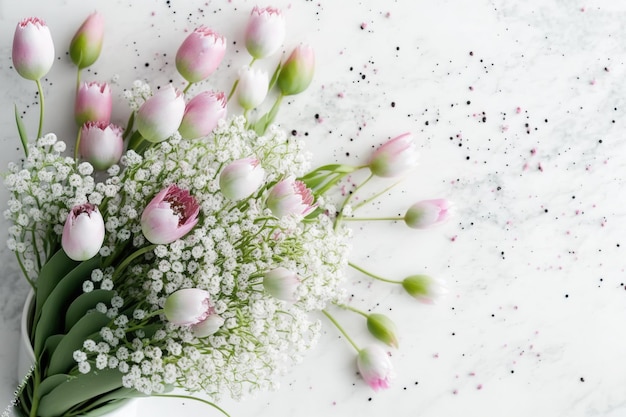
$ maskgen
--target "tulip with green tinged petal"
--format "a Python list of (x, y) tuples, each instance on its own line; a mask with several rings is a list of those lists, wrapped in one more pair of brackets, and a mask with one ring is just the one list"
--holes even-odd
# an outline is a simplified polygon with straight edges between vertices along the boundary
[(31, 17), (18, 22), (13, 39), (12, 56), (13, 64), (19, 75), (26, 79), (36, 81), (48, 73), (53, 64), (55, 51), (50, 30), (43, 20), (35, 17)]
[(182, 138), (187, 139), (194, 139), (206, 136), (215, 128), (220, 120), (225, 118), (227, 113), (227, 101), (224, 92), (204, 91), (197, 95), (187, 103), (184, 113), (183, 118), (178, 130)]
[(105, 235), (105, 227), (103, 218), (97, 207), (89, 203), (73, 206), (68, 215), (63, 230), (61, 242), (63, 249), (68, 257), (76, 261), (84, 261), (93, 258), (99, 251), (103, 243)]
[(376, 313), (367, 315), (367, 326), (370, 333), (379, 340), (388, 345), (395, 348), (398, 348), (397, 328), (394, 322), (385, 315)]
[(381, 177), (395, 177), (403, 174), (411, 170), (417, 165), (418, 157), (416, 146), (410, 133), (406, 133), (389, 140), (374, 151), (368, 163), (369, 168), (374, 175)]
[(170, 84), (145, 101), (138, 110), (136, 118), (137, 128), (142, 137), (149, 141), (154, 143), (161, 142), (167, 139), (175, 133), (179, 127), (183, 118), (185, 110), (185, 106), (184, 95)]
[(90, 163), (97, 170), (105, 170), (117, 163), (120, 159), (124, 149), (123, 136), (123, 129), (113, 124), (105, 122), (87, 122), (82, 126), (79, 147), (79, 152), (83, 159)]
[(147, 240), (153, 244), (169, 244), (184, 236), (197, 224), (200, 208), (194, 197), (190, 195), (189, 191), (180, 188), (176, 185), (172, 184), (159, 192), (146, 207), (143, 212), (140, 221), (143, 234)]
[(277, 83), (282, 95), (286, 96), (298, 94), (307, 89), (311, 82), (313, 77), (315, 65), (315, 57), (313, 49), (307, 45), (298, 45), (292, 52), (286, 61), (282, 65), (277, 81)]
[(175, 60), (177, 69), (181, 76), (191, 83), (195, 83), (205, 79), (214, 72), (221, 62), (225, 54), (226, 46), (226, 42), (225, 38), (212, 30), (202, 26), (195, 29), (192, 33), (188, 35), (179, 48)]
[(449, 201), (444, 199), (433, 199), (420, 201), (412, 205), (407, 211), (404, 217), (405, 223), (410, 227), (416, 229), (422, 229), (430, 227), (439, 223), (445, 222), (451, 215), (451, 209), (452, 207)]
[(109, 123), (112, 111), (112, 95), (110, 86), (106, 83), (94, 82), (86, 82), (81, 84), (76, 94), (74, 115), (77, 123), (80, 126), (89, 121), (95, 122), (98, 121)]
[(363, 379), (370, 387), (376, 391), (389, 388), (391, 380), (394, 377), (393, 366), (386, 351), (377, 345), (372, 345), (359, 350), (357, 358), (357, 366), (360, 374)]
[(417, 274), (419, 275), (413, 275), (406, 278), (402, 281), (402, 285), (406, 292), (417, 300), (427, 304), (435, 304), (436, 299), (444, 295), (448, 292), (443, 281), (429, 277), (431, 276)]
[(75, 34), (71, 41), (69, 51), (70, 56), (74, 64), (80, 69), (91, 66), (98, 58), (101, 52), (104, 34), (104, 20), (102, 15), (98, 12), (94, 12), (86, 19)]
[(238, 201), (248, 197), (258, 190), (263, 183), (265, 178), (265, 172), (261, 165), (259, 160), (252, 157), (232, 161), (221, 171), (219, 179), (220, 189), (223, 195), (232, 201)]
[(268, 94), (269, 81), (267, 72), (245, 66), (239, 72), (239, 79), (236, 92), (237, 92), (237, 100), (241, 107), (247, 110), (253, 109), (259, 106), (264, 100)]
[(263, 278), (263, 285), (266, 291), (275, 298), (285, 301), (291, 302), (295, 302), (298, 300), (297, 291), (301, 281), (299, 276), (292, 271), (283, 267), (279, 267), (267, 272), (266, 272)]
[(169, 295), (166, 300), (164, 306), (164, 313), (168, 321), (173, 324), (183, 326), (190, 326), (195, 336), (200, 338), (209, 336), (217, 332), (224, 323), (224, 319), (215, 312), (210, 299), (210, 292), (195, 288), (188, 288), (179, 290)]
[(251, 12), (246, 28), (245, 35), (245, 44), (248, 51), (255, 59), (260, 59), (268, 57), (278, 50), (282, 44), (285, 37), (285, 20), (280, 10), (272, 7), (260, 8), (255, 6)]

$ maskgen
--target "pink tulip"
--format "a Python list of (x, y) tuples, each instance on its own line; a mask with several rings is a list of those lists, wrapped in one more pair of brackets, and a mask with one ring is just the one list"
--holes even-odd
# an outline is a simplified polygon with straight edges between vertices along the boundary
[(84, 261), (92, 258), (98, 253), (103, 243), (105, 234), (105, 228), (104, 221), (97, 207), (97, 206), (87, 203), (73, 207), (70, 211), (67, 217), (63, 230), (61, 245), (68, 257), (76, 261)]
[(296, 302), (298, 299), (297, 290), (301, 281), (299, 276), (295, 273), (283, 267), (278, 267), (264, 274), (263, 285), (265, 289), (269, 294), (278, 299), (290, 302)]
[(451, 205), (446, 199), (433, 199), (420, 201), (412, 205), (407, 211), (404, 218), (406, 224), (411, 228), (420, 229), (426, 228), (446, 221), (451, 216)]
[(14, 66), (17, 71), (23, 78), (31, 80), (38, 80), (46, 74), (47, 74), (53, 64), (55, 51), (50, 31), (42, 19), (32, 17), (23, 20), (19, 22), (16, 28), (13, 40), (12, 57)]
[(413, 275), (406, 278), (402, 281), (402, 285), (407, 293), (419, 301), (426, 304), (434, 304), (437, 299), (445, 295), (448, 291), (443, 281), (432, 278), (426, 275)]
[(178, 129), (181, 136), (185, 139), (193, 139), (207, 136), (217, 125), (220, 120), (225, 118), (227, 113), (227, 103), (225, 94), (222, 92), (204, 91), (196, 96), (187, 103), (182, 121)]
[(263, 102), (268, 92), (269, 82), (268, 75), (265, 71), (253, 69), (246, 66), (239, 71), (239, 80), (237, 88), (237, 100), (241, 107), (247, 110), (255, 108)]
[(389, 388), (391, 379), (393, 378), (393, 366), (386, 351), (376, 345), (372, 345), (359, 351), (357, 359), (357, 365), (360, 374), (363, 379), (370, 387), (376, 391), (383, 389)]
[(173, 242), (187, 234), (198, 223), (199, 206), (194, 197), (190, 195), (189, 191), (181, 189), (177, 186), (173, 184), (158, 193), (145, 208), (142, 214), (141, 221), (142, 230), (144, 235), (148, 241), (154, 244), (168, 244)]
[(416, 167), (418, 158), (416, 146), (410, 133), (405, 133), (388, 141), (379, 147), (373, 154), (368, 164), (372, 174), (382, 177), (394, 177), (405, 173)]
[(87, 122), (82, 126), (79, 147), (80, 155), (87, 161), (92, 164), (95, 169), (100, 170), (105, 170), (117, 163), (120, 159), (124, 149), (123, 138), (123, 129), (115, 125), (104, 122)]
[(109, 122), (112, 111), (112, 100), (111, 87), (106, 83), (91, 82), (87, 83), (82, 83), (76, 94), (75, 107), (75, 119), (78, 125), (80, 126), (89, 121), (96, 121)]
[(228, 164), (222, 171), (219, 179), (220, 189), (224, 196), (233, 201), (243, 200), (256, 192), (263, 183), (265, 178), (265, 173), (258, 159), (250, 157), (234, 161)]
[(104, 20), (102, 15), (95, 11), (86, 19), (75, 34), (71, 41), (69, 50), (70, 56), (74, 64), (80, 69), (91, 66), (98, 58), (101, 51), (104, 34)]
[(136, 120), (137, 128), (143, 138), (151, 142), (160, 142), (165, 140), (175, 133), (180, 125), (185, 111), (185, 103), (183, 93), (176, 90), (171, 84), (156, 93), (142, 104), (137, 113)]
[(313, 76), (315, 64), (315, 57), (313, 49), (307, 45), (300, 45), (294, 49), (289, 57), (283, 64), (279, 74), (277, 82), (282, 94), (286, 96), (298, 94), (305, 90), (311, 83)]
[(271, 189), (266, 202), (267, 206), (276, 217), (280, 218), (291, 215), (304, 217), (314, 210), (317, 206), (313, 203), (314, 199), (312, 192), (302, 181), (295, 180), (292, 176), (279, 182)]
[(276, 52), (281, 45), (285, 37), (285, 20), (280, 10), (272, 7), (263, 8), (259, 8), (255, 6), (252, 11), (245, 32), (245, 44), (248, 51), (255, 59), (261, 59), (269, 56)]
[(169, 295), (166, 300), (164, 306), (164, 313), (168, 321), (175, 325), (190, 326), (196, 337), (206, 337), (217, 332), (224, 322), (223, 318), (216, 314), (210, 300), (210, 293), (204, 290), (193, 288), (179, 290)]
[(226, 46), (226, 42), (225, 38), (213, 31), (203, 26), (201, 26), (193, 31), (183, 42), (179, 48), (176, 57), (176, 67), (178, 71), (188, 82), (192, 83), (201, 81), (208, 77), (219, 65), (224, 57)]

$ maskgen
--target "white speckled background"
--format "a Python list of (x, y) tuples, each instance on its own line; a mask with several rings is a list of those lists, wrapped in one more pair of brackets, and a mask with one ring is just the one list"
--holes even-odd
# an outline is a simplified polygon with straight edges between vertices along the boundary
[[(622, 194), (626, 164), (623, 115), (626, 108), (626, 2), (553, 0), (329, 1), (280, 0), (272, 3), (284, 10), (288, 23), (287, 51), (302, 40), (314, 45), (318, 63), (314, 82), (307, 92), (287, 101), (278, 117), (283, 128), (305, 135), (317, 162), (361, 163), (375, 145), (405, 131), (413, 132), (421, 151), (421, 166), (387, 198), (367, 209), (373, 215), (396, 215), (417, 199), (443, 197), (456, 201), (457, 217), (443, 227), (423, 232), (409, 230), (401, 224), (355, 224), (354, 261), (392, 279), (422, 271), (448, 281), (449, 296), (433, 307), (417, 304), (396, 287), (390, 287), (351, 272), (354, 305), (391, 315), (401, 329), (401, 349), (392, 353), (397, 376), (391, 389), (375, 394), (356, 375), (352, 349), (329, 324), (319, 345), (294, 372), (284, 377), (281, 390), (242, 403), (222, 402), (233, 417), (381, 415), (435, 417), (626, 416), (626, 318), (625, 259), (626, 197)], [(187, 31), (203, 23), (229, 38), (229, 52), (210, 88), (229, 89), (238, 67), (250, 59), (242, 45), (242, 29), (254, 2), (238, 0), (158, 1), (0, 0), (0, 167), (21, 156), (13, 118), (13, 103), (25, 112), (26, 124), (34, 127), (37, 115), (35, 85), (19, 78), (11, 66), (10, 49), (16, 21), (33, 14), (46, 20), (53, 33), (59, 60), (44, 82), (48, 109), (46, 130), (73, 139), (71, 108), (73, 73), (65, 52), (76, 27), (95, 8), (105, 15), (107, 29), (103, 55), (83, 78), (107, 81), (119, 73), (118, 94), (136, 78), (149, 79), (153, 85), (182, 84), (172, 61)], [(19, 312), (28, 287), (20, 278), (12, 255), (3, 246), (0, 252), (3, 274), (0, 285), (0, 404), (9, 403), (14, 389)], [(143, 400), (139, 416), (219, 415), (201, 404), (178, 400)], [(336, 313), (360, 342), (369, 341), (360, 318), (349, 313)], [(128, 110), (118, 96), (114, 119), (123, 124)], [(263, 65), (274, 67), (277, 58)]]

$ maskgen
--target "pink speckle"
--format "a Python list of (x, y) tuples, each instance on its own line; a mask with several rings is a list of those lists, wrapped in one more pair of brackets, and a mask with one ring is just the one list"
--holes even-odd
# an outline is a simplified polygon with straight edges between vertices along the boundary
[(515, 111), (517, 114), (521, 113), (522, 110), (521, 107), (517, 107)]
[(501, 131), (504, 132), (508, 131), (509, 127), (508, 125), (502, 125), (501, 127)]
[(535, 155), (537, 152), (536, 148), (532, 148), (530, 151), (531, 155)]
[(474, 87), (473, 86), (469, 86), (469, 90), (472, 91), (474, 90)]
[(475, 372), (469, 372), (469, 374), (468, 374), (470, 377), (474, 377), (476, 375)]
[(477, 390), (481, 390), (483, 387), (483, 385), (482, 384), (478, 384), (476, 388)]
[(452, 391), (453, 395), (457, 395), (458, 394), (458, 390), (456, 389), (455, 389)]
[(439, 359), (439, 353), (434, 353), (433, 356), (433, 358), (437, 359), (438, 357)]
[(590, 85), (595, 85), (596, 84), (596, 80), (594, 79), (593, 78), (590, 82)]
[(155, 16), (156, 14), (156, 12), (152, 11), (151, 14), (151, 16)]
[(581, 7), (580, 10), (581, 12), (585, 12), (586, 11), (585, 7)]
[(458, 235), (455, 235), (451, 237), (450, 240), (451, 242), (455, 242), (457, 239)]
[(339, 92), (337, 95), (338, 98), (343, 98), (345, 97), (345, 93), (343, 92)]
[(332, 404), (334, 406), (338, 403), (335, 401), (333, 401)]
[(363, 22), (364, 23), (361, 23), (360, 27), (363, 31), (367, 26), (367, 23)]
[(391, 14), (389, 11), (385, 13), (385, 17), (388, 18), (392, 15)]
[(538, 170), (542, 172), (544, 171), (544, 169), (541, 163), (539, 163), (538, 166)]

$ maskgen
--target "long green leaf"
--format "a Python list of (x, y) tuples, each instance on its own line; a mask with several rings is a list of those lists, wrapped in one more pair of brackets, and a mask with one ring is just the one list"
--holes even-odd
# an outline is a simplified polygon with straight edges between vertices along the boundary
[(49, 377), (45, 379), (40, 383), (37, 393), (39, 398), (46, 395), (58, 386), (63, 383), (67, 381), (71, 376), (63, 374), (57, 374)]
[[(98, 266), (101, 261), (99, 257), (95, 257), (87, 261), (82, 262), (59, 280), (41, 307), (41, 316), (36, 324), (36, 328), (34, 342), (34, 350), (37, 358), (43, 347), (44, 342), (50, 335), (62, 332), (64, 329), (64, 319), (67, 308), (67, 301), (75, 298), (82, 289), (82, 282), (89, 277), (92, 270)], [(66, 270), (66, 267), (58, 267), (58, 269)], [(53, 258), (58, 257), (56, 253)]]
[[(147, 396), (134, 389), (126, 388), (120, 388), (99, 397), (87, 405), (80, 411), (82, 417), (88, 416), (93, 417), (103, 415), (105, 414), (100, 411), (104, 409), (110, 411), (123, 405), (121, 401), (134, 398), (145, 397)], [(109, 407), (108, 403), (115, 404), (115, 406)]]
[(128, 399), (122, 398), (123, 399), (112, 400), (104, 405), (100, 405), (96, 408), (90, 411), (86, 412), (80, 414), (81, 417), (96, 417), (105, 416), (123, 406), (127, 403)]
[(51, 357), (48, 369), (48, 374), (50, 375), (70, 372), (73, 367), (77, 365), (73, 357), (73, 352), (82, 348), (84, 341), (93, 334), (98, 334), (101, 328), (105, 326), (110, 322), (110, 318), (105, 314), (95, 311), (89, 313), (80, 319), (61, 340)]
[(59, 250), (51, 257), (41, 269), (36, 284), (37, 288), (36, 293), (36, 307), (34, 323), (37, 323), (41, 315), (41, 310), (46, 300), (61, 280), (78, 265), (78, 263), (70, 259), (63, 250)]
[(86, 315), (88, 311), (95, 308), (97, 304), (101, 302), (107, 304), (109, 304), (114, 295), (113, 291), (98, 289), (87, 293), (83, 293), (74, 300), (69, 307), (65, 319), (65, 331), (68, 332), (80, 319)]
[(83, 402), (117, 389), (122, 386), (122, 373), (115, 369), (106, 369), (95, 371), (85, 374), (81, 374), (61, 384), (40, 399), (38, 413), (38, 417), (55, 417), (63, 415), (67, 411)]
[(18, 110), (17, 105), (14, 105), (15, 119), (18, 131), (19, 136), (24, 149), (25, 156), (29, 156), (28, 144), (28, 140), (26, 130)]

